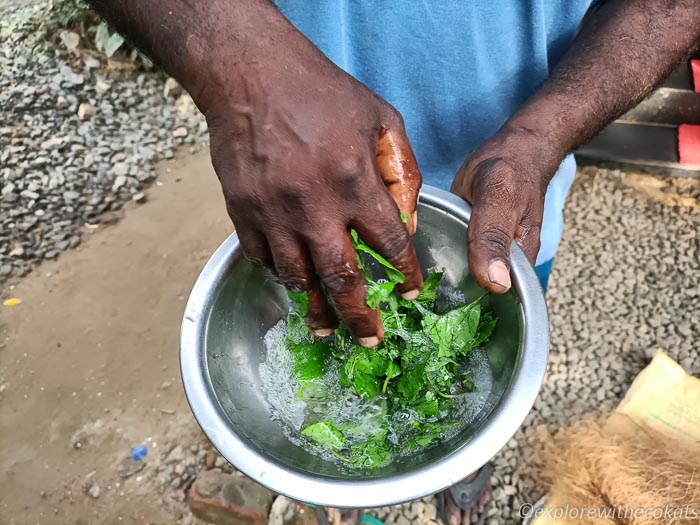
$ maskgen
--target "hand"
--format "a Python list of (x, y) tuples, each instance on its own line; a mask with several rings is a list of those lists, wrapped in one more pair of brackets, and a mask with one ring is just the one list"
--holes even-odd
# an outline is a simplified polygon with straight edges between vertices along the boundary
[(453, 182), (451, 191), (471, 203), (472, 212), (468, 230), (468, 259), (470, 270), (479, 284), (490, 292), (505, 293), (511, 286), (509, 253), (512, 240), (519, 243), (533, 265), (540, 247), (540, 234), (546, 189), (564, 155), (555, 148), (548, 145), (548, 141), (525, 129), (504, 127), (486, 141), (466, 159)]
[[(405, 282), (398, 290), (409, 299), (418, 295), (423, 280), (410, 235), (415, 232), (417, 200), (421, 179), (399, 112), (315, 51), (297, 43), (283, 46), (270, 62), (258, 62), (242, 74), (220, 74), (223, 80), (198, 95), (198, 104), (206, 116), (210, 131), (212, 161), (223, 188), (229, 214), (236, 226), (243, 251), (250, 260), (263, 267), (290, 290), (309, 292), (308, 325), (316, 335), (329, 335), (338, 322), (334, 311), (326, 300), (326, 294), (361, 345), (373, 347), (384, 337), (379, 313), (366, 305), (366, 280), (358, 265), (348, 229), (356, 228), (361, 238), (405, 274)], [(410, 217), (406, 226), (401, 222), (401, 213)]]

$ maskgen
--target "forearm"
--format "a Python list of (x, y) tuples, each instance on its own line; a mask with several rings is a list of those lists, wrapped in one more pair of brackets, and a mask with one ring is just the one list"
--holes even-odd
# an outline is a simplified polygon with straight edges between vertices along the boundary
[(583, 28), (570, 49), (544, 84), (507, 123), (507, 127), (531, 133), (553, 150), (552, 154), (562, 157), (585, 142), (606, 125), (639, 102), (662, 80), (667, 76), (700, 38), (700, 0), (609, 0)]
[(320, 54), (281, 14), (268, 0), (239, 0), (235, 2), (224, 0), (199, 1), (195, 0), (89, 0), (90, 4), (111, 24), (137, 47), (147, 54), (169, 74), (176, 79), (198, 100), (203, 92), (234, 88), (230, 85), (231, 78), (250, 75), (257, 76), (264, 69), (266, 81), (273, 83), (275, 65), (284, 60), (284, 54), (299, 53), (315, 58)]

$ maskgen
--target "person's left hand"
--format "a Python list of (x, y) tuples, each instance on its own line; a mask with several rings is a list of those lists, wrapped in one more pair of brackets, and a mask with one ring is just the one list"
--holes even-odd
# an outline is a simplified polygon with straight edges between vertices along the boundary
[(490, 292), (503, 293), (510, 288), (510, 245), (513, 240), (519, 243), (530, 261), (534, 264), (540, 247), (540, 234), (546, 189), (549, 182), (555, 173), (564, 155), (546, 141), (527, 130), (505, 126), (493, 136), (487, 140), (466, 159), (453, 182), (451, 191), (471, 203), (472, 212), (468, 230), (468, 260), (470, 270), (479, 284)]

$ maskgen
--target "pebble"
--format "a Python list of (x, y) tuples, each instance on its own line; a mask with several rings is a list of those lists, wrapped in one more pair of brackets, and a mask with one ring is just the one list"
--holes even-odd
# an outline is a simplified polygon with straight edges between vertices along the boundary
[(72, 31), (61, 31), (59, 36), (60, 36), (61, 41), (66, 48), (66, 49), (70, 51), (74, 51), (78, 47), (80, 40), (80, 38), (78, 34)]
[(85, 103), (82, 103), (78, 106), (77, 115), (80, 120), (84, 120), (90, 118), (95, 115), (97, 110), (89, 104)]
[(88, 494), (93, 498), (95, 499), (99, 498), (100, 494), (101, 494), (101, 490), (98, 484), (94, 483), (95, 484), (92, 484), (88, 490)]
[(57, 39), (40, 39), (38, 32), (18, 28), (9, 53), (0, 52), (0, 107), (6, 109), (0, 122), (0, 248), (0, 272), (0, 286), (24, 275), (41, 261), (80, 244), (83, 224), (103, 224), (120, 218), (115, 213), (124, 201), (147, 202), (145, 189), (155, 178), (153, 163), (161, 159), (174, 157), (173, 148), (181, 142), (202, 147), (207, 144), (206, 123), (189, 99), (174, 80), (164, 80), (157, 72), (115, 71), (104, 67), (104, 59), (85, 52), (80, 45), (93, 42), (74, 31), (59, 31)]
[(165, 463), (177, 463), (183, 461), (185, 458), (185, 451), (182, 446), (179, 445), (172, 448), (165, 459)]
[(175, 129), (172, 133), (173, 137), (180, 138), (186, 137), (189, 133), (186, 127), (180, 127)]

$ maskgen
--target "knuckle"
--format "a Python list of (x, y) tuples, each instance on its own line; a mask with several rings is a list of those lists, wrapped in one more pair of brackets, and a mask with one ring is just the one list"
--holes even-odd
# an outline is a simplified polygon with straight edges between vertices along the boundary
[(279, 198), (283, 199), (287, 203), (294, 206), (302, 204), (307, 201), (312, 193), (311, 188), (297, 177), (286, 177), (278, 182), (275, 192)]
[(310, 278), (308, 270), (302, 263), (292, 262), (288, 262), (281, 264), (276, 264), (276, 270), (280, 281), (286, 288), (296, 292), (308, 291), (310, 287)]
[(511, 237), (509, 233), (504, 230), (494, 226), (482, 229), (474, 236), (470, 236), (468, 243), (470, 248), (484, 249), (484, 248), (490, 251), (497, 251), (502, 254), (507, 254), (510, 247)]
[(393, 228), (390, 234), (385, 237), (380, 248), (380, 250), (384, 257), (390, 260), (396, 260), (401, 263), (410, 258), (410, 240), (407, 232), (405, 228)]
[(518, 199), (518, 189), (512, 168), (502, 158), (491, 158), (481, 162), (477, 168), (477, 175), (474, 180), (477, 192), (474, 192), (484, 198), (497, 199), (501, 202), (506, 201), (509, 205), (514, 206)]
[(385, 103), (384, 112), (384, 122), (386, 127), (390, 129), (397, 129), (399, 130), (404, 128), (404, 121), (403, 117), (399, 111), (395, 107), (388, 103)]
[(348, 189), (353, 189), (360, 185), (359, 184), (364, 170), (362, 160), (355, 157), (346, 157), (338, 161), (334, 171), (335, 173), (335, 181), (341, 188)]
[(342, 265), (322, 266), (319, 270), (319, 275), (325, 287), (329, 293), (337, 298), (347, 295), (356, 287), (358, 283), (362, 283), (363, 276), (362, 273), (356, 265), (346, 261)]

